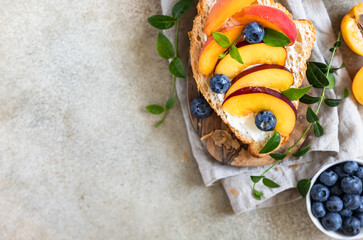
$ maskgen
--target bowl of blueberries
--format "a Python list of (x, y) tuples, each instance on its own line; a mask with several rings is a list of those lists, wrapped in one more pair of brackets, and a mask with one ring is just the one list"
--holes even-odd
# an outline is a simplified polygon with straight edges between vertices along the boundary
[(327, 164), (315, 174), (311, 181), (311, 187), (306, 197), (307, 209), (312, 222), (324, 233), (332, 238), (341, 239), (359, 239), (363, 238), (363, 196), (362, 192), (363, 170), (363, 160), (346, 160), (333, 163)]

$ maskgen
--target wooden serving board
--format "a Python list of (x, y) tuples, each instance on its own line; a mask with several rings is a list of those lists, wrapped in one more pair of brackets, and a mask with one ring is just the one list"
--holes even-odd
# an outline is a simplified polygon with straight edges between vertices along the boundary
[[(193, 116), (190, 112), (190, 107), (189, 109), (189, 114), (193, 125), (198, 134), (203, 140), (203, 144), (211, 155), (218, 161), (224, 164), (236, 166), (260, 166), (269, 165), (277, 161), (268, 156), (261, 158), (252, 157), (247, 150), (248, 145), (246, 145), (239, 141), (230, 130), (229, 128), (215, 112), (208, 119), (199, 119)], [(282, 146), (278, 152), (282, 152), (292, 145), (303, 133), (309, 124), (306, 120), (305, 116), (307, 108), (307, 105), (303, 104), (299, 104), (298, 112), (298, 117), (295, 129), (292, 133), (288, 142)], [(206, 139), (202, 138), (216, 130), (225, 130), (229, 132), (233, 138), (238, 140), (240, 146), (238, 149), (230, 148), (229, 149), (223, 145), (218, 147), (210, 136)], [(187, 95), (189, 106), (193, 99), (201, 95), (197, 88), (196, 82), (194, 80), (192, 71), (190, 67), (187, 80)], [(303, 139), (292, 151), (296, 151), (300, 148), (305, 139)], [(302, 86), (306, 85), (306, 78)]]

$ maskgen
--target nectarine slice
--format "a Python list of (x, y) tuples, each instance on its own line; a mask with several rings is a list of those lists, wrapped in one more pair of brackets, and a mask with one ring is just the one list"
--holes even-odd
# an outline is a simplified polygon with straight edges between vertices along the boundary
[(231, 85), (225, 96), (226, 99), (230, 94), (241, 88), (256, 86), (265, 87), (280, 90), (278, 91), (283, 91), (291, 87), (294, 81), (293, 74), (286, 68), (282, 66), (272, 64), (272, 65), (265, 64), (250, 68), (241, 72), (237, 77), (232, 80)]
[(270, 28), (284, 33), (291, 41), (291, 46), (295, 42), (297, 35), (297, 30), (295, 24), (289, 16), (279, 9), (272, 7), (260, 5), (252, 5), (242, 9), (241, 11), (233, 15), (233, 18), (243, 25), (246, 25), (251, 22), (258, 22), (264, 27)]
[(215, 72), (217, 74), (223, 74), (231, 79), (233, 78), (242, 71), (249, 66), (257, 64), (276, 64), (284, 67), (287, 55), (285, 48), (281, 47), (273, 47), (268, 45), (264, 43), (258, 43), (256, 44), (251, 44), (243, 46), (238, 49), (243, 61), (243, 64), (239, 63), (228, 54), (218, 63)]
[(279, 133), (284, 136), (288, 136), (292, 132), (294, 128), (296, 123), (297, 115), (296, 109), (291, 101), (286, 97), (279, 92), (268, 88), (260, 87), (246, 87), (236, 91), (226, 98), (222, 106), (224, 110), (232, 115), (237, 116), (246, 116), (251, 113), (256, 113), (263, 110), (267, 110), (272, 112), (276, 117), (277, 122), (275, 130)]
[(363, 105), (363, 66), (358, 72), (355, 77), (353, 81), (352, 88), (353, 93), (358, 102)]
[[(211, 37), (209, 37), (202, 50), (199, 59), (199, 71), (205, 75), (209, 75), (214, 69), (220, 55), (221, 54), (225, 52), (228, 48), (221, 47), (215, 40), (212, 35)], [(231, 42), (233, 43), (240, 35), (244, 27), (240, 26), (232, 26), (234, 27), (230, 27), (222, 29), (218, 32), (224, 33), (227, 37), (228, 36)]]
[(363, 13), (363, 2), (353, 7), (349, 13), (345, 15), (341, 23), (341, 29), (344, 40), (349, 47), (356, 53), (363, 56), (363, 20), (360, 21), (361, 16)]
[(221, 28), (222, 28), (228, 18), (245, 7), (250, 5), (256, 1), (254, 0), (218, 0), (214, 5), (211, 10), (207, 18), (203, 31), (208, 37), (212, 35), (213, 32), (215, 32)]

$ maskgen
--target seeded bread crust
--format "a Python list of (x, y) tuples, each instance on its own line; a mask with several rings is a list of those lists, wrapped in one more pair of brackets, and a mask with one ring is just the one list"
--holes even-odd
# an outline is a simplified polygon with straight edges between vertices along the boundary
[[(228, 114), (222, 108), (223, 101), (218, 96), (210, 90), (209, 83), (209, 78), (200, 73), (198, 67), (199, 56), (206, 40), (203, 31), (204, 24), (212, 7), (217, 0), (200, 0), (197, 6), (198, 13), (194, 20), (193, 29), (189, 34), (190, 42), (190, 48), (191, 64), (194, 78), (200, 91), (213, 109), (230, 128), (235, 135), (239, 139), (245, 144), (249, 145), (248, 151), (255, 157), (263, 157), (268, 154), (258, 154), (271, 136), (272, 133), (266, 133), (263, 140), (256, 141), (253, 138), (242, 133), (233, 127), (228, 120)], [(290, 69), (294, 76), (294, 82), (293, 87), (300, 87), (305, 76), (306, 67), (306, 62), (310, 57), (315, 39), (315, 29), (312, 23), (307, 20), (293, 20), (296, 26), (298, 33), (296, 41), (292, 46), (286, 47), (288, 58), (286, 61), (286, 67)], [(275, 7), (283, 11), (292, 19), (292, 15), (282, 5), (271, 0), (258, 0), (257, 3), (263, 5)], [(289, 136), (282, 137), (279, 148), (288, 141)], [(298, 108), (298, 101), (294, 101), (294, 105)], [(228, 21), (225, 25), (229, 25)]]

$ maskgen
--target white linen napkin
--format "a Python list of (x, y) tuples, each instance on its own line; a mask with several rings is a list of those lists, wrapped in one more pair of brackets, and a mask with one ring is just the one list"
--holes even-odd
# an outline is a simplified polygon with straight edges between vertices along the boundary
[[(279, 164), (279, 170), (273, 169), (266, 175), (281, 185), (281, 187), (272, 189), (266, 188), (260, 183), (256, 188), (263, 191), (262, 200), (256, 200), (252, 194), (252, 183), (250, 179), (250, 175), (259, 175), (267, 167), (235, 167), (223, 165), (213, 159), (203, 146), (189, 119), (185, 80), (178, 79), (176, 87), (193, 153), (206, 186), (210, 186), (217, 181), (221, 180), (235, 213), (238, 214), (258, 208), (275, 206), (297, 200), (301, 197), (296, 190), (297, 182), (303, 178), (311, 178), (324, 164), (339, 160), (356, 158), (363, 155), (363, 130), (362, 123), (355, 100), (352, 96), (344, 101), (338, 108), (332, 108), (323, 106), (319, 113), (320, 122), (324, 128), (325, 133), (322, 137), (317, 138), (311, 134), (307, 137), (303, 146), (311, 144), (311, 151), (299, 159), (293, 158), (286, 160)], [(322, 0), (285, 0), (280, 2), (292, 13), (295, 19), (308, 19), (315, 25), (317, 37), (310, 61), (328, 62), (331, 55), (329, 48), (333, 46), (336, 40), (336, 35), (333, 31), (330, 19)], [(182, 35), (179, 49), (185, 66), (188, 66), (189, 52), (186, 32), (191, 30), (192, 20), (196, 12), (191, 10), (182, 20), (181, 31)], [(335, 90), (328, 90), (326, 95), (330, 98), (341, 97), (345, 88), (351, 89), (351, 80), (346, 69), (342, 69), (335, 74), (337, 83)], [(173, 6), (178, 0), (161, 0), (163, 14), (170, 14)], [(340, 66), (343, 61), (339, 49), (333, 62), (333, 66)], [(171, 39), (175, 38), (175, 29), (166, 31), (166, 35)], [(305, 9), (309, 9), (309, 15), (306, 14)], [(363, 60), (357, 64), (363, 65)]]

